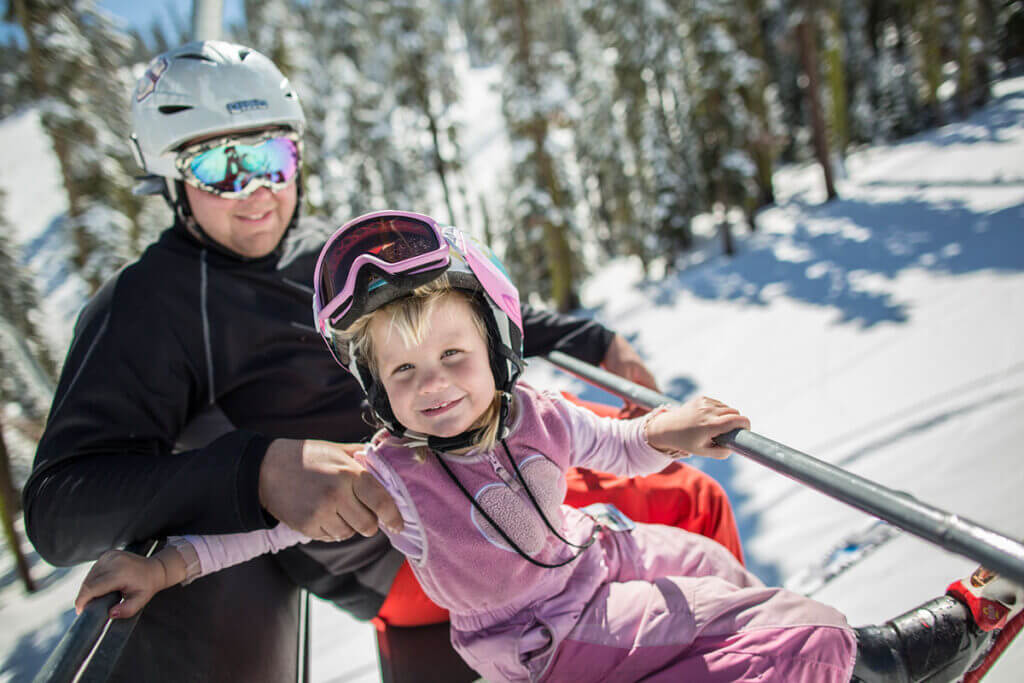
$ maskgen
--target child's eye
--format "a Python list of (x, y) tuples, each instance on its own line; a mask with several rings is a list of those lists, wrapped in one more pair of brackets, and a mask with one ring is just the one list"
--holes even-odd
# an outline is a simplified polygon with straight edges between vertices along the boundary
[(392, 370), (391, 374), (394, 375), (413, 369), (413, 365), (409, 363), (404, 363), (397, 366)]
[(447, 358), (461, 353), (461, 349), (448, 349), (442, 353), (442, 358)]

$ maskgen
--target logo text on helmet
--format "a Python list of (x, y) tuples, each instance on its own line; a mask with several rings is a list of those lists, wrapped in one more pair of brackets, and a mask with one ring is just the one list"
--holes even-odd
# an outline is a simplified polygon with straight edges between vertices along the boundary
[(248, 111), (259, 110), (264, 110), (269, 108), (268, 102), (263, 99), (251, 99), (247, 100), (243, 100), (227, 103), (226, 108), (229, 114), (243, 113)]
[(154, 92), (157, 83), (168, 67), (168, 62), (163, 57), (159, 57), (151, 62), (143, 76), (139, 80), (137, 84), (135, 96), (137, 101), (140, 102)]

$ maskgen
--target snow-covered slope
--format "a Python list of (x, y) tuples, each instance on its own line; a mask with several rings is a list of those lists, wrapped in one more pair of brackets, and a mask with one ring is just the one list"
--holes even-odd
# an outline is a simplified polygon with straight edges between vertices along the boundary
[[(638, 283), (631, 263), (614, 263), (588, 283), (585, 299), (601, 319), (634, 338), (667, 393), (679, 398), (700, 392), (728, 401), (751, 417), (754, 431), (1017, 538), (1024, 538), (1024, 469), (1024, 239), (1024, 79), (999, 83), (996, 102), (986, 111), (898, 145), (866, 149), (848, 159), (848, 176), (839, 186), (840, 200), (824, 205), (818, 168), (786, 168), (776, 175), (781, 203), (759, 216), (759, 232), (741, 240), (736, 258), (714, 258), (658, 283)], [(766, 581), (782, 582), (865, 522), (865, 516), (736, 455), (727, 461), (704, 464), (727, 488), (737, 511), (749, 563)], [(815, 596), (844, 610), (855, 625), (883, 619), (942, 592), (949, 582), (973, 568), (971, 563), (904, 534), (884, 547)], [(1024, 646), (1007, 653), (987, 681), (1017, 681), (1024, 670)], [(557, 381), (539, 368), (534, 382)]]

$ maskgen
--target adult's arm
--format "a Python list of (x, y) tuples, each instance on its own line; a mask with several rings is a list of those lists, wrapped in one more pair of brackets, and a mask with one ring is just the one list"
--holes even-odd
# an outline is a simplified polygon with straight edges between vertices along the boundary
[(244, 493), (256, 490), (260, 466), (270, 440), (253, 432), (232, 431), (201, 449), (172, 454), (174, 443), (194, 406), (202, 399), (202, 353), (188, 354), (188, 345), (195, 326), (178, 319), (176, 328), (147, 312), (154, 305), (124, 273), (101, 290), (80, 315), (31, 474), (23, 493), (26, 527), (34, 546), (47, 561), (60, 566), (93, 559), (103, 551), (130, 541), (172, 533), (229, 533), (266, 527), (267, 523), (256, 496)]
[(526, 356), (543, 355), (555, 350), (561, 351), (577, 358), (596, 365), (601, 363), (616, 334), (596, 321), (536, 308), (523, 303), (522, 308), (524, 331), (524, 351)]
[[(602, 366), (612, 373), (651, 389), (658, 390), (655, 378), (637, 353), (625, 338), (595, 321), (534, 308), (524, 304), (522, 308), (524, 325), (524, 350), (526, 356), (543, 355), (555, 350), (563, 352), (592, 364)], [(629, 415), (634, 416), (647, 411), (630, 408)]]

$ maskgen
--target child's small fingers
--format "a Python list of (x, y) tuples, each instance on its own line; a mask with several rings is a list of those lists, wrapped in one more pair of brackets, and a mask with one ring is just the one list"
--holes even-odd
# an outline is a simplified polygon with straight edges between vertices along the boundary
[(74, 602), (76, 614), (81, 614), (92, 600), (93, 600), (109, 593), (117, 591), (115, 589), (109, 589), (111, 590), (91, 591), (83, 591), (79, 593)]
[(714, 459), (726, 459), (731, 455), (732, 451), (727, 448), (719, 446), (710, 446), (701, 454), (707, 457)]
[(735, 414), (728, 414), (719, 416), (715, 423), (715, 427), (721, 430), (720, 433), (721, 434), (738, 429), (750, 429), (750, 419), (736, 412)]
[(95, 582), (90, 580), (93, 577), (87, 577), (80, 588), (74, 602), (76, 613), (80, 614), (91, 600), (99, 595), (96, 591)]
[(134, 593), (126, 596), (122, 602), (112, 607), (110, 611), (111, 618), (131, 618), (142, 609), (148, 601), (144, 594)]

